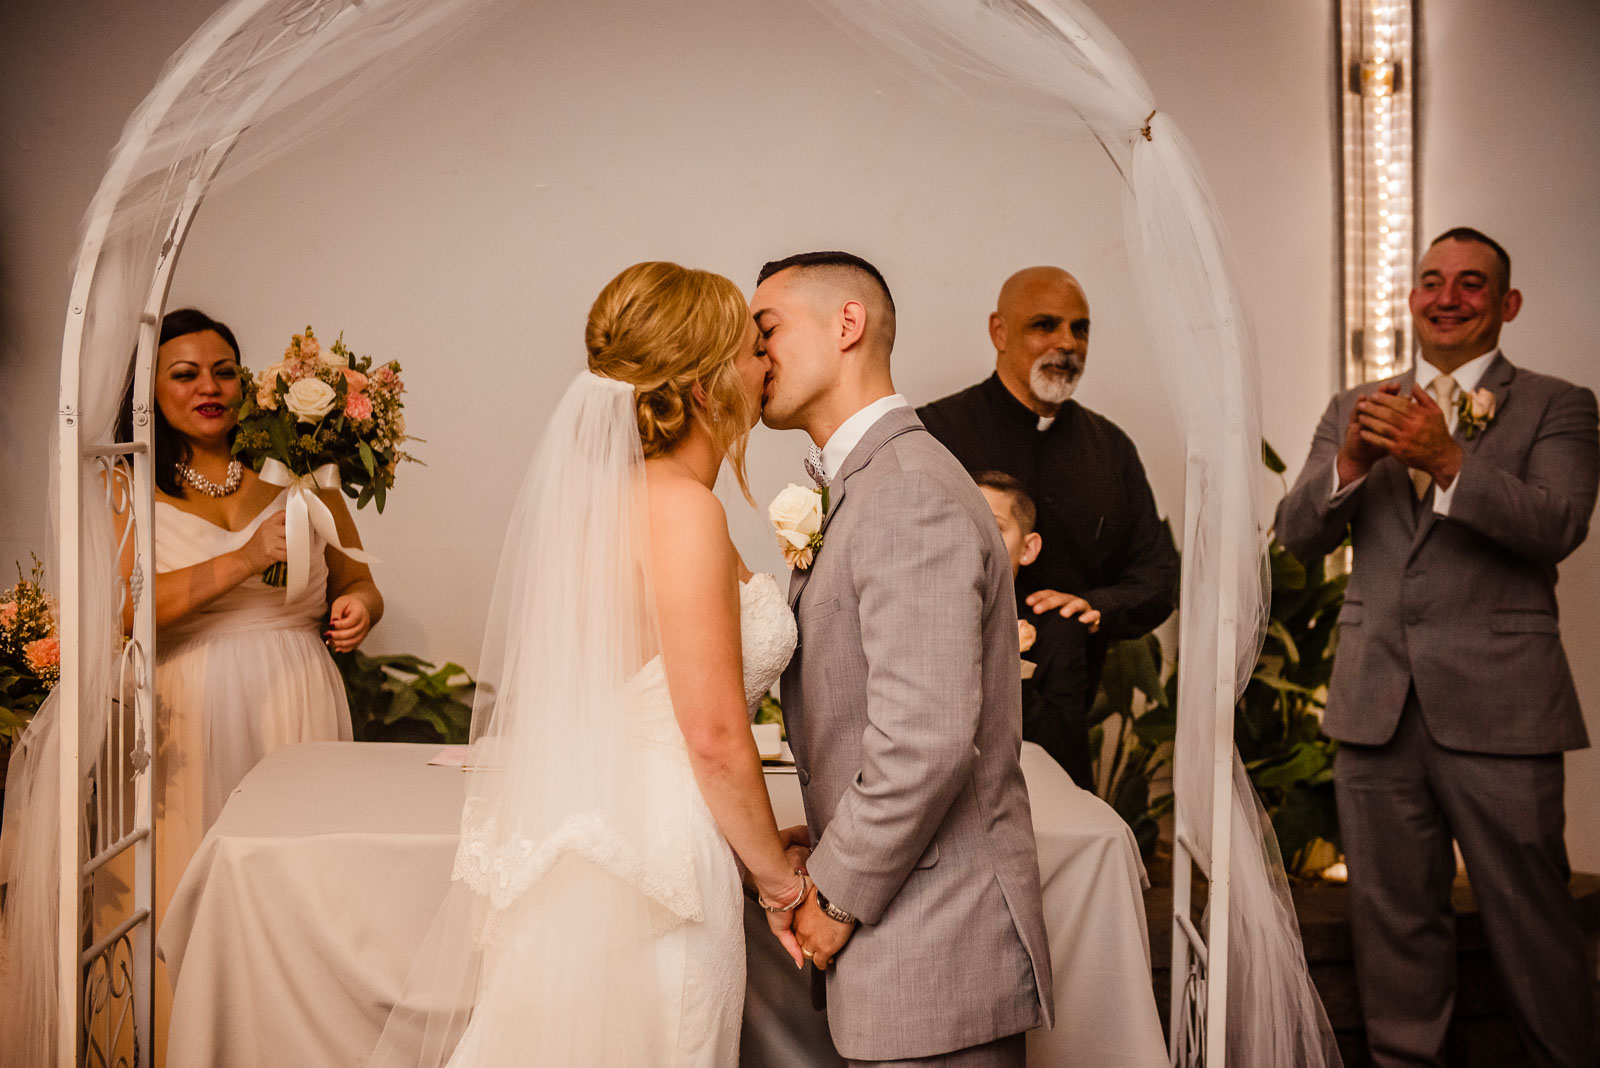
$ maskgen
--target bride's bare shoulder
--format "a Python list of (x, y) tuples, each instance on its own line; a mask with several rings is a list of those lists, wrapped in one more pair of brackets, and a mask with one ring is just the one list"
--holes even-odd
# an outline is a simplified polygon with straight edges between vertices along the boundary
[(648, 507), (652, 539), (658, 546), (667, 544), (692, 549), (730, 544), (725, 508), (714, 492), (696, 479), (673, 470), (647, 470)]

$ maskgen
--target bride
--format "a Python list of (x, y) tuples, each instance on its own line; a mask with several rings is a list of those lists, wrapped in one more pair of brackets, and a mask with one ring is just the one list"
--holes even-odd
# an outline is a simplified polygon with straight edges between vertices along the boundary
[(486, 636), (460, 842), (450, 892), (375, 1053), (374, 1064), (735, 1065), (745, 980), (739, 856), (777, 935), (800, 965), (788, 911), (808, 894), (801, 846), (789, 846), (775, 825), (750, 729), (749, 710), (780, 674), (795, 646), (794, 623), (773, 576), (749, 574), (732, 544), (713, 484), (726, 459), (746, 494), (743, 448), (762, 406), (768, 373), (743, 296), (728, 278), (655, 261), (629, 267), (603, 288), (585, 328), (589, 368), (572, 382), (545, 431), (511, 521)]

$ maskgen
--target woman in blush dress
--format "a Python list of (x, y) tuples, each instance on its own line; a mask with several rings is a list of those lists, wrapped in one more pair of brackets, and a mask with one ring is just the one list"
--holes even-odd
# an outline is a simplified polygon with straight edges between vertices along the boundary
[[(264, 756), (289, 743), (353, 738), (344, 686), (327, 649), (353, 650), (382, 615), (384, 603), (366, 565), (349, 560), (313, 535), (310, 585), (295, 599), (261, 579), (268, 566), (286, 558), (285, 490), (262, 480), (230, 453), (240, 389), (240, 350), (230, 328), (198, 311), (184, 308), (164, 318), (154, 372), (155, 577), (157, 741), (155, 792), (157, 923), (189, 859), (235, 786)], [(345, 544), (359, 545), (356, 529), (340, 493), (322, 491)], [(131, 440), (131, 387), (120, 440)], [(132, 573), (132, 540), (124, 547), (123, 575)], [(123, 624), (131, 628), (131, 603)]]
[(663, 1066), (730, 1068), (737, 1063), (744, 984), (743, 901), (737, 855), (777, 934), (800, 965), (789, 917), (810, 891), (802, 854), (776, 827), (749, 724), (753, 707), (794, 651), (795, 623), (772, 575), (751, 575), (734, 549), (713, 485), (725, 460), (744, 489), (743, 446), (763, 403), (769, 369), (741, 293), (726, 277), (660, 262), (630, 266), (603, 289), (590, 312), (586, 333), (588, 360), (547, 424), (511, 522), (486, 636), (460, 845), (451, 890), (373, 1059), (376, 1064)]

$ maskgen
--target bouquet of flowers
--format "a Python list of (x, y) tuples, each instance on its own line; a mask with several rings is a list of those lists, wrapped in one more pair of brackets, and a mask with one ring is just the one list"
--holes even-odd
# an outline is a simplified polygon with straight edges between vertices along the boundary
[(0, 596), (0, 742), (11, 742), (26, 726), (60, 676), (60, 645), (55, 619), (54, 606), (42, 587), (43, 565), (35, 557), (30, 577), (24, 577), (18, 564), (18, 583)]
[(296, 560), (296, 525), (305, 557), (309, 552), (308, 522), (331, 545), (355, 559), (372, 562), (364, 553), (340, 545), (329, 510), (314, 496), (317, 489), (339, 488), (361, 508), (371, 500), (381, 514), (400, 460), (416, 460), (400, 448), (407, 439), (401, 396), (405, 389), (395, 360), (374, 368), (371, 356), (356, 356), (344, 345), (342, 335), (325, 350), (308, 325), (304, 333), (294, 335), (281, 361), (257, 375), (242, 370), (242, 397), (233, 449), (267, 481), (289, 487), (290, 562), (272, 567), (264, 577), (269, 584), (298, 586), (294, 579), (306, 560)]

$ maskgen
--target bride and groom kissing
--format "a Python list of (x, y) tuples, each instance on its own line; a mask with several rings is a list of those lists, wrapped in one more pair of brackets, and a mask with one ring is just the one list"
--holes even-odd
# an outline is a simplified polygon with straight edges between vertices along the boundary
[[(1051, 975), (1029, 803), (1021, 768), (1020, 670), (1011, 564), (988, 504), (964, 468), (927, 432), (891, 381), (895, 304), (878, 270), (853, 254), (821, 251), (766, 264), (749, 305), (731, 280), (665, 263), (641, 263), (620, 273), (597, 298), (585, 332), (589, 359), (547, 426), (511, 524), (484, 650), (495, 693), (474, 711), (475, 774), (470, 777), (451, 897), (434, 929), (427, 972), (457, 986), (423, 1023), (425, 1053), (415, 1056), (416, 1014), (394, 1010), (379, 1062), (735, 1065), (744, 990), (743, 875), (797, 966), (812, 966), (813, 998), (825, 997), (834, 1046), (852, 1063), (1021, 1066), (1024, 1031), (1052, 1022)], [(743, 444), (758, 418), (772, 429), (803, 429), (815, 443), (807, 467), (828, 490), (810, 565), (792, 570), (787, 593), (740, 561), (712, 486), (727, 461), (747, 499)], [(808, 823), (780, 831), (771, 812), (748, 712), (778, 677)]]

